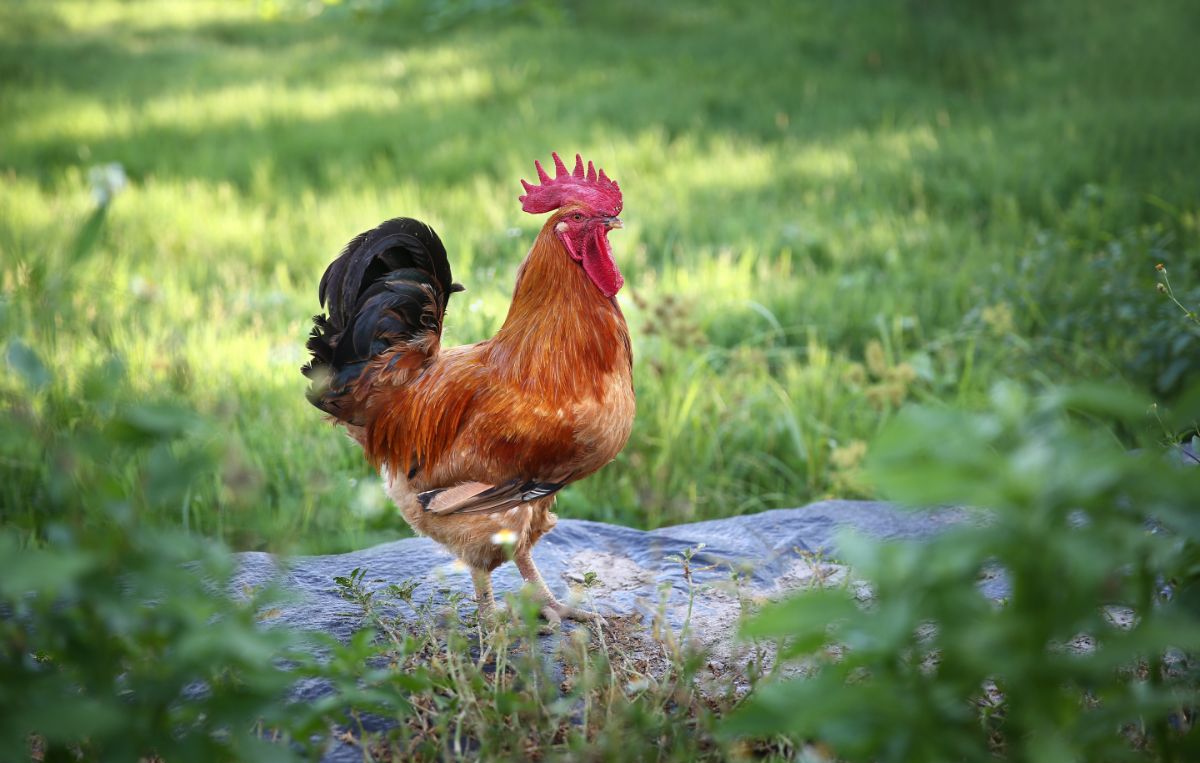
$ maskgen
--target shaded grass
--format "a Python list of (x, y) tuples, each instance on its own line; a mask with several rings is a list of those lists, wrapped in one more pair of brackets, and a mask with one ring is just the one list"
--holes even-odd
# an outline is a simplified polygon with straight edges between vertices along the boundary
[[(239, 547), (331, 552), (405, 534), (352, 444), (327, 427), (303, 399), (302, 345), (322, 268), (351, 235), (397, 213), (426, 219), (442, 234), (465, 292), (450, 305), (447, 344), (483, 339), (500, 325), (517, 265), (541, 222), (519, 212), (517, 180), (551, 150), (584, 152), (622, 182), (629, 226), (613, 240), (629, 285), (621, 300), (634, 331), (639, 416), (630, 445), (610, 468), (564, 493), (562, 513), (647, 527), (793, 504), (831, 493), (871, 493), (856, 472), (863, 442), (907, 399), (974, 404), (1000, 375), (1038, 383), (1121, 376), (1168, 398), (1199, 364), (1194, 335), (1167, 316), (1153, 289), (1152, 264), (1166, 259), (1183, 284), (1197, 282), (1200, 213), (1196, 37), (1200, 16), (1184, 1), (1133, 9), (1116, 3), (902, 2), (636, 5), (562, 3), (558, 23), (482, 13), (431, 29), (421, 4), (396, 3), (380, 14), (263, 17), (253, 4), (189, 2), (16, 2), (0, 11), (0, 245), (5, 329), (36, 349), (63, 389), (47, 426), (71, 427), (70, 401), (90, 367), (120, 355), (128, 397), (185, 401), (216, 426), (228, 451), (224, 468), (201, 479), (178, 513), (146, 518), (226, 538)], [(89, 164), (121, 161), (133, 184), (112, 206), (94, 253), (70, 262), (73, 237), (92, 207), (84, 175)], [(10, 470), (3, 519), (39, 526), (39, 487), (54, 467), (33, 450)]]

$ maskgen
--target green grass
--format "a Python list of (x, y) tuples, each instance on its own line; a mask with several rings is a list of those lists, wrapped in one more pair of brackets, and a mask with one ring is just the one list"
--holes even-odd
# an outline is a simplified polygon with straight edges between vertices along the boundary
[[(350, 3), (382, 12), (307, 14), (308, 4), (233, 2), (16, 1), (0, 7), (0, 322), (36, 351), (52, 376), (53, 394), (30, 410), (12, 374), (0, 384), (5, 414), (39, 416), (46, 432), (67, 438), (87, 413), (87, 383), (112, 356), (121, 357), (120, 400), (182, 403), (199, 413), (198, 447), (223, 447), (222, 468), (203, 472), (173, 509), (144, 516), (146, 523), (183, 526), (245, 548), (329, 552), (403, 535), (408, 529), (382, 500), (361, 455), (305, 402), (299, 365), (321, 271), (348, 238), (388, 217), (405, 213), (429, 221), (445, 239), (457, 278), (469, 288), (450, 305), (446, 344), (484, 339), (503, 319), (516, 267), (542, 221), (520, 212), (518, 179), (552, 151), (584, 153), (623, 184), (627, 228), (612, 239), (628, 283), (621, 300), (633, 329), (639, 414), (630, 445), (612, 466), (562, 496), (561, 514), (648, 527), (800, 503), (829, 494), (872, 494), (858, 471), (863, 447), (905, 400), (977, 405), (1000, 376), (1035, 385), (1119, 377), (1168, 400), (1200, 365), (1197, 338), (1154, 290), (1154, 263), (1167, 262), (1182, 300), (1197, 305), (1200, 262), (1199, 14), (1182, 0), (1135, 6), (1113, 2), (785, 2), (750, 4), (484, 3), (455, 16), (442, 3)], [(4, 450), (1, 521), (34, 529), (62, 483), (81, 488), (47, 441)], [(115, 160), (132, 180), (108, 211), (93, 250), (73, 259), (75, 236), (92, 212), (86, 169)]]

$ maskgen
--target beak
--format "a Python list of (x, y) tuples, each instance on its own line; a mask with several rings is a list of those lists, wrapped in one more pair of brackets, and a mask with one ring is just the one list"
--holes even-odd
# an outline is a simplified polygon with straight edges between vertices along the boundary
[(623, 221), (619, 217), (613, 216), (614, 217), (609, 217), (604, 220), (606, 227), (610, 230), (623, 228)]

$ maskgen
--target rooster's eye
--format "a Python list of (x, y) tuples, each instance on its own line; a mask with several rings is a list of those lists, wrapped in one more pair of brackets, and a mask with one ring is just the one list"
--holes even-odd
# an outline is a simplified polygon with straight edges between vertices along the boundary
[(584, 216), (580, 213), (576, 213), (572, 215), (572, 219), (576, 221), (582, 221)]

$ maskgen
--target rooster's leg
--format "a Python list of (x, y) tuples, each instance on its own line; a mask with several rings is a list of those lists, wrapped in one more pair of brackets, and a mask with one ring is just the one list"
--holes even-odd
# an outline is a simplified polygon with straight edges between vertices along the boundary
[(495, 614), (495, 604), (490, 571), (472, 567), (470, 571), (475, 588), (479, 621), (490, 619)]
[(514, 557), (514, 561), (524, 580), (534, 588), (535, 595), (542, 605), (542, 613), (551, 624), (557, 624), (563, 619), (603, 622), (602, 618), (597, 613), (572, 607), (558, 601), (543, 579), (532, 558), (531, 550), (527, 548), (517, 552)]

